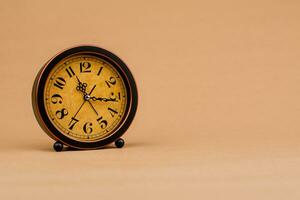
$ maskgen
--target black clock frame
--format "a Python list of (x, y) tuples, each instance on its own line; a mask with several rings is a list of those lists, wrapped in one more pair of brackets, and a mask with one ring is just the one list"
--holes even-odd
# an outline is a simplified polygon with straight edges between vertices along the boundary
[[(95, 149), (100, 148), (106, 145), (116, 141), (122, 136), (129, 127), (132, 122), (134, 117), (136, 113), (138, 102), (138, 97), (136, 84), (131, 72), (124, 62), (118, 57), (114, 54), (104, 49), (94, 46), (78, 46), (66, 50), (60, 53), (50, 60), (40, 71), (34, 84), (33, 95), (33, 103), (34, 111), (39, 123), (42, 128), (51, 138), (68, 146), (79, 149)], [(104, 60), (112, 65), (118, 72), (122, 78), (124, 82), (127, 92), (127, 103), (123, 119), (119, 126), (115, 128), (112, 134), (102, 140), (97, 141), (93, 142), (83, 142), (72, 139), (66, 136), (57, 129), (54, 126), (46, 113), (44, 101), (44, 90), (46, 81), (51, 71), (55, 66), (58, 63), (65, 58), (76, 54), (85, 55), (90, 55), (98, 57)]]

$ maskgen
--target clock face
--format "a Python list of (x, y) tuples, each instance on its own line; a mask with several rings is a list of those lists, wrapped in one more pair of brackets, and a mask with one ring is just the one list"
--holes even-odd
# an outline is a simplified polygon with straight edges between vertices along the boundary
[(79, 148), (97, 148), (113, 141), (122, 135), (128, 127), (132, 120), (136, 109), (136, 103), (132, 105), (132, 97), (137, 99), (136, 92), (136, 86), (131, 74), (125, 64), (114, 55), (107, 51), (96, 47), (78, 47), (66, 51), (60, 54), (46, 64), (42, 70), (36, 83), (36, 93), (33, 95), (38, 108), (36, 112), (43, 129), (53, 138), (62, 142), (67, 145)]
[(44, 102), (47, 114), (54, 126), (67, 136), (75, 140), (82, 141), (93, 141), (105, 138), (111, 134), (116, 127), (121, 123), (124, 116), (127, 102), (127, 91), (123, 79), (113, 66), (104, 60), (93, 56), (83, 54), (69, 57), (58, 63), (52, 70), (48, 77), (44, 91)]

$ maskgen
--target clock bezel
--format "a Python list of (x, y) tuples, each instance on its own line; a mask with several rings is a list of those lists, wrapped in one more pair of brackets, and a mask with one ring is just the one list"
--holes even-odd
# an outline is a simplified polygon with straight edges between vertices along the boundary
[[(37, 119), (41, 127), (50, 137), (56, 141), (59, 141), (68, 146), (79, 149), (95, 149), (100, 148), (113, 142), (119, 138), (124, 134), (131, 124), (136, 113), (138, 101), (137, 89), (135, 81), (129, 69), (125, 63), (117, 56), (111, 52), (99, 47), (93, 46), (78, 46), (63, 51), (55, 56), (45, 64), (38, 74), (34, 84), (32, 96), (32, 100), (34, 112)], [(92, 55), (100, 58), (111, 64), (118, 72), (122, 78), (127, 92), (127, 103), (123, 118), (119, 124), (112, 132), (110, 135), (104, 138), (97, 141), (92, 141), (84, 142), (72, 139), (68, 137), (54, 126), (51, 121), (46, 112), (44, 100), (44, 92), (45, 84), (50, 73), (53, 68), (62, 60), (68, 57), (76, 55)]]

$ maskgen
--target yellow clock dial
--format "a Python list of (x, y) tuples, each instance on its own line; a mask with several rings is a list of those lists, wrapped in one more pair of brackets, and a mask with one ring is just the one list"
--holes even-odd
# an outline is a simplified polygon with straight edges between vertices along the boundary
[(118, 72), (112, 65), (101, 58), (86, 54), (81, 54), (65, 58), (53, 67), (46, 81), (44, 92), (44, 101), (46, 112), (52, 124), (62, 133), (66, 136), (74, 140), (84, 142), (93, 142), (104, 139), (114, 133), (121, 125), (124, 117), (127, 103), (127, 93), (124, 81)]

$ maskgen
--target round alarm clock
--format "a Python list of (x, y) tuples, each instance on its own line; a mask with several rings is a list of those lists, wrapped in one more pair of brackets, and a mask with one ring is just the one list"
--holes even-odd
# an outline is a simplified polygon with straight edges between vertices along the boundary
[(138, 100), (136, 84), (131, 72), (124, 62), (114, 54), (104, 49), (93, 46), (80, 46), (68, 49), (56, 55), (45, 64), (39, 72), (34, 83), (32, 93), (32, 99), (33, 109), (37, 120), (42, 129), (55, 141), (54, 146), (55, 151), (61, 151), (64, 145), (78, 149), (97, 149), (114, 142), (118, 148), (123, 147), (124, 141), (121, 137), (129, 127), (135, 115), (137, 107)]

